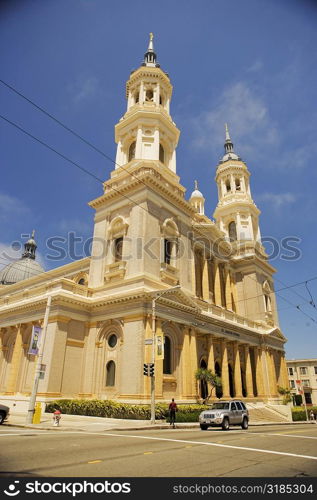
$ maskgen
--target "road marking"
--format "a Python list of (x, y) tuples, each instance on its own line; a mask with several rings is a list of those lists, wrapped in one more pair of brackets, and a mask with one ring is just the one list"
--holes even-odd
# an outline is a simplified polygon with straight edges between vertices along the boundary
[(149, 455), (154, 453), (150, 451), (151, 452), (144, 452), (144, 455)]
[(93, 464), (103, 462), (100, 460), (95, 460), (93, 461), (89, 461), (86, 463), (90, 464)]
[(188, 449), (193, 447), (191, 446), (193, 445), (188, 445), (190, 446), (186, 446), (184, 447)]
[(260, 453), (272, 454), (276, 455), (292, 457), (301, 458), (312, 460), (317, 460), (316, 456), (303, 455), (286, 452), (282, 452), (270, 450), (238, 446), (221, 444), (206, 442), (176, 439), (168, 438), (164, 438), (145, 436), (130, 435), (126, 434), (104, 433), (99, 435), (114, 437), (141, 439), (149, 440), (170, 442), (192, 444), (199, 444), (199, 445), (216, 447), (248, 451)]
[(292, 434), (276, 433), (272, 434), (270, 434), (275, 436), (290, 437), (306, 439), (317, 439), (317, 437), (307, 436), (298, 435)]

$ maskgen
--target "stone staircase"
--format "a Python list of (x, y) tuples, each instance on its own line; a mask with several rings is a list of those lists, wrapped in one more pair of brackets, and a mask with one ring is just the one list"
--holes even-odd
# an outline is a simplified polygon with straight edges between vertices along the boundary
[[(263, 403), (254, 404), (252, 403), (246, 403), (249, 413), (250, 423), (261, 422), (275, 423), (276, 422), (288, 422), (292, 421), (290, 413), (287, 408), (280, 408), (281, 405), (271, 405)], [(276, 406), (276, 408), (273, 407)]]

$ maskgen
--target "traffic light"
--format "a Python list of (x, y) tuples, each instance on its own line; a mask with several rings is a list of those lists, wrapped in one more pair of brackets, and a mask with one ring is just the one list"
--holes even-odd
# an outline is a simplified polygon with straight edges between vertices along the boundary
[(149, 376), (148, 369), (148, 364), (146, 363), (144, 363), (144, 367), (143, 372), (145, 376)]
[(149, 366), (149, 373), (150, 377), (154, 377), (154, 363), (150, 363)]

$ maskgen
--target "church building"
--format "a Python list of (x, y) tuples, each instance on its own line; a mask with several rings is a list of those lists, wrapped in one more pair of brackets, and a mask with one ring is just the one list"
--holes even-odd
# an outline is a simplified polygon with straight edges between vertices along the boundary
[[(242, 398), (249, 402), (275, 402), (279, 400), (278, 386), (288, 387), (284, 345), (286, 340), (279, 328), (273, 280), (274, 269), (270, 264), (261, 242), (259, 211), (252, 198), (249, 168), (235, 151), (227, 125), (225, 131), (224, 153), (215, 170), (215, 181), (218, 188), (218, 202), (212, 219), (205, 215), (204, 206), (205, 199), (197, 184), (188, 200), (177, 172), (176, 151), (180, 133), (170, 114), (172, 86), (169, 76), (157, 63), (152, 34), (142, 65), (131, 73), (126, 85), (127, 110), (115, 126), (116, 156), (115, 168), (103, 186), (103, 192), (89, 204), (95, 213), (91, 256), (45, 272), (36, 261), (36, 243), (33, 236), (26, 244), (23, 256), (0, 271), (0, 399), (26, 401), (32, 391), (37, 356), (29, 352), (33, 325), (42, 327), (49, 295), (51, 299), (43, 358), (45, 373), (39, 382), (38, 395), (42, 401), (58, 398), (96, 398), (147, 404), (151, 398), (151, 378), (143, 375), (144, 364), (154, 362), (155, 397), (157, 402), (170, 400), (172, 396), (179, 402), (194, 402), (206, 396), (206, 386), (194, 379), (197, 368), (208, 368), (222, 377), (222, 387), (216, 396), (224, 398)], [(214, 174), (210, 167), (210, 179)]]

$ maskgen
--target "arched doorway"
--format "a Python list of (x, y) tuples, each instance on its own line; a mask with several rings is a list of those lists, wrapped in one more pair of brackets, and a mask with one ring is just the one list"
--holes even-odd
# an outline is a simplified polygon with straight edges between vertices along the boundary
[(233, 399), (234, 395), (234, 385), (233, 374), (233, 370), (231, 364), (228, 364), (229, 383), (229, 389), (230, 395)]
[[(208, 395), (208, 385), (206, 381), (205, 380), (201, 380), (200, 383), (200, 394), (202, 399), (206, 399)], [(205, 369), (207, 369), (207, 365), (205, 361), (205, 360), (202, 359), (200, 363), (200, 368)]]
[[(220, 377), (221, 377), (221, 370), (220, 366), (218, 362), (216, 362), (215, 365), (215, 374)], [(222, 387), (216, 387), (216, 396), (217, 398), (221, 398), (223, 394)]]

